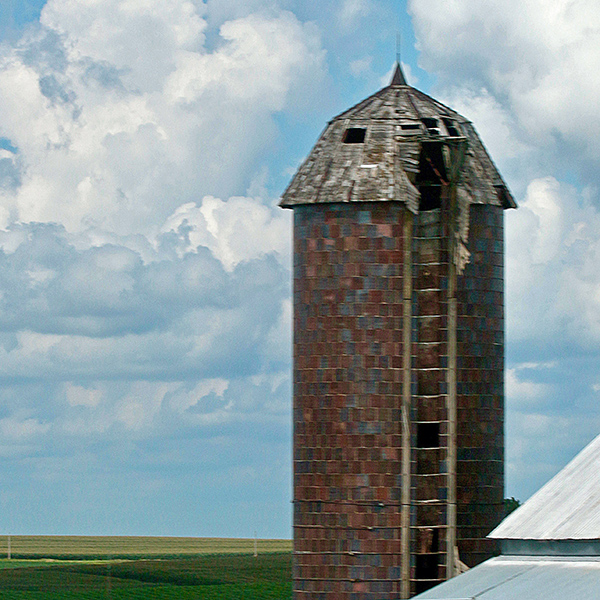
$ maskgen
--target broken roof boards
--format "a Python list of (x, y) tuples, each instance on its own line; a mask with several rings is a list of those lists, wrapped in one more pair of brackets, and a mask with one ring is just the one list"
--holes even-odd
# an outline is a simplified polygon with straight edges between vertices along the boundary
[(515, 208), (516, 204), (501, 176), (489, 156), (471, 123), (453, 110), (407, 84), (398, 65), (391, 84), (333, 119), (327, 126), (306, 160), (296, 174), (282, 198), (281, 206), (286, 208), (305, 204), (347, 202), (396, 201), (405, 203), (414, 214), (419, 210), (419, 192), (414, 183), (420, 168), (420, 157), (424, 146), (431, 145), (441, 146), (446, 180), (456, 184), (458, 197), (462, 204), (493, 204), (507, 208)]

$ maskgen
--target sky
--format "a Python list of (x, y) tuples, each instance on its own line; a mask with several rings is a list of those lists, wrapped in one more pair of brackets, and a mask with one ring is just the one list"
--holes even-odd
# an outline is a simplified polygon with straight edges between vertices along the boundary
[(389, 83), (396, 54), (396, 32), (401, 31), (403, 67), (409, 82), (472, 120), (517, 200), (520, 209), (506, 212), (507, 401), (507, 495), (525, 500), (600, 432), (600, 118), (600, 15), (593, 0), (49, 0), (0, 0), (0, 533), (291, 537), (291, 214), (277, 207), (278, 199), (329, 119)]

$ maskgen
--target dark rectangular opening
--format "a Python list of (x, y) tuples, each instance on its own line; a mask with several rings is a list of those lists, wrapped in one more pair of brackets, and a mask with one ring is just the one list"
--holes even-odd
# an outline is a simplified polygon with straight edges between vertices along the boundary
[(416, 567), (415, 574), (417, 593), (424, 591), (436, 585), (436, 581), (439, 577), (439, 562), (440, 558), (439, 551), (439, 528), (428, 528), (419, 530), (419, 540), (416, 557)]
[[(423, 555), (416, 555), (416, 569), (415, 578), (418, 580), (436, 580), (439, 576), (438, 572), (439, 558), (438, 554), (427, 554)], [(434, 583), (430, 583), (430, 587), (436, 584)]]
[(443, 147), (442, 143), (434, 141), (423, 144), (420, 156), (419, 167), (417, 178), (417, 183), (440, 183), (447, 178), (442, 146)]
[(428, 211), (437, 209), (441, 207), (441, 186), (437, 185), (432, 185), (428, 186), (421, 186), (420, 190), (419, 211)]
[(436, 448), (440, 447), (440, 424), (437, 422), (430, 422), (426, 423), (417, 423), (417, 448)]
[(419, 169), (416, 180), (420, 193), (419, 211), (424, 211), (433, 210), (441, 207), (442, 197), (442, 191), (441, 187), (447, 178), (442, 148), (442, 144), (438, 142), (423, 143), (421, 151), (419, 163)]
[(433, 118), (422, 118), (422, 121), (426, 128), (430, 129), (438, 127), (438, 123), (437, 119)]
[(456, 137), (460, 135), (455, 125), (454, 121), (448, 118), (442, 118), (442, 120), (448, 132), (449, 136)]
[(401, 129), (404, 130), (416, 130), (420, 129), (420, 125), (417, 123), (404, 123), (406, 124), (401, 124)]
[(364, 143), (365, 138), (366, 134), (366, 128), (349, 128), (345, 131), (343, 139), (343, 143), (348, 144), (360, 144)]
[(438, 563), (439, 559), (437, 554), (416, 555), (416, 579), (437, 579), (438, 575)]

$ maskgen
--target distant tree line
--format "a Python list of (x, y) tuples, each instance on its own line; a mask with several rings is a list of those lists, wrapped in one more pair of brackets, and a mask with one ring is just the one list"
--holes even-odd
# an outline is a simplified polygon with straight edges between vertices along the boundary
[(520, 500), (514, 498), (513, 496), (509, 498), (505, 498), (503, 502), (504, 508), (504, 512), (503, 519), (519, 507), (521, 504)]

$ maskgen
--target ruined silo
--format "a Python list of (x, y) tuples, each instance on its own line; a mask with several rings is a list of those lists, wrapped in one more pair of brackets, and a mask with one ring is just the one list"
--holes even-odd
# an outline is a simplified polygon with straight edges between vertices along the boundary
[(503, 484), (503, 286), (503, 210), (516, 205), (469, 120), (407, 84), (398, 65), (391, 84), (332, 120), (283, 195), (281, 205), (294, 211), (294, 600), (381, 600), (407, 598), (456, 574), (460, 561), (472, 566), (489, 557), (494, 549), (486, 535), (502, 518)]

